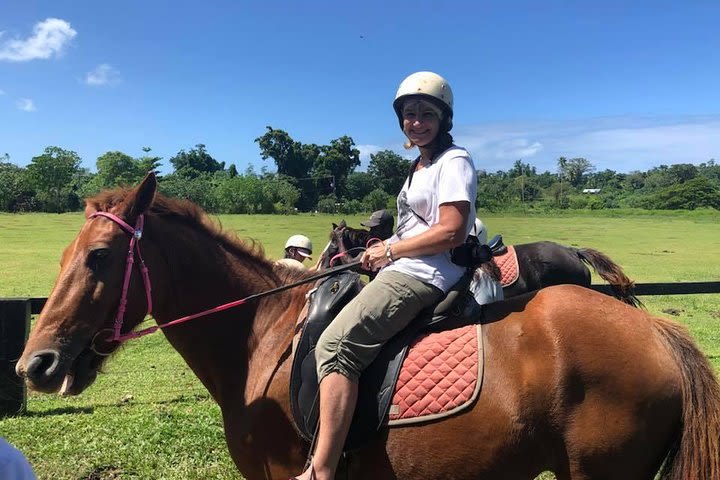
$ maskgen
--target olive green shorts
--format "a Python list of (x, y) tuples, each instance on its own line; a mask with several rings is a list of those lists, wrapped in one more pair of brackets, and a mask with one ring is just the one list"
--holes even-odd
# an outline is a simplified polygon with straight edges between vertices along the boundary
[(362, 372), (377, 356), (383, 344), (406, 327), (417, 315), (423, 309), (440, 301), (444, 295), (442, 291), (436, 287), (422, 282), (406, 274), (394, 271), (379, 273), (376, 278), (361, 290), (359, 294), (344, 307), (319, 338), (315, 351), (317, 367), (318, 381), (322, 380), (328, 373), (337, 372), (352, 380), (357, 380)]

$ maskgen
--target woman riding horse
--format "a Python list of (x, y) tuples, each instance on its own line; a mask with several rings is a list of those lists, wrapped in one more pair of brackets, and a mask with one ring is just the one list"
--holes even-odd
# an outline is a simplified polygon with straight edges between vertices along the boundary
[[(481, 321), (485, 356), (484, 377), (478, 398), (467, 410), (439, 420), (409, 426), (383, 427), (369, 443), (345, 455), (348, 480), (395, 478), (401, 480), (427, 478), (528, 480), (549, 469), (560, 480), (717, 480), (720, 476), (720, 388), (706, 356), (698, 349), (685, 328), (673, 321), (657, 318), (600, 293), (571, 285), (560, 285), (486, 306)], [(79, 394), (92, 384), (108, 355), (123, 343), (110, 340), (119, 304), (126, 310), (117, 332), (124, 338), (144, 319), (149, 308), (172, 347), (177, 350), (220, 406), (228, 448), (237, 468), (247, 480), (285, 479), (303, 468), (309, 447), (294, 427), (289, 399), (292, 340), (311, 285), (301, 286), (227, 310), (213, 307), (290, 284), (309, 274), (273, 264), (258, 247), (220, 229), (199, 207), (186, 201), (156, 195), (156, 178), (151, 174), (136, 189), (107, 191), (87, 201), (85, 224), (62, 255), (59, 275), (45, 306), (34, 325), (16, 370), (35, 391)], [(127, 265), (129, 245), (134, 240), (145, 261)], [(173, 320), (213, 308), (209, 315), (180, 325)], [(138, 235), (100, 213), (110, 215), (128, 225), (144, 224)], [(125, 271), (131, 271), (127, 284), (122, 281)]]

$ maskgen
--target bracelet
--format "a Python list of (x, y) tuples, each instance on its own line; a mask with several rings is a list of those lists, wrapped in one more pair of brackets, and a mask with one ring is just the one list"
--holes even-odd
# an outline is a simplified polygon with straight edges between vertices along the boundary
[(394, 257), (393, 259), (391, 248), (391, 244), (387, 243), (389, 244), (386, 244), (385, 253), (386, 258), (388, 259), (389, 263), (393, 263), (394, 261)]

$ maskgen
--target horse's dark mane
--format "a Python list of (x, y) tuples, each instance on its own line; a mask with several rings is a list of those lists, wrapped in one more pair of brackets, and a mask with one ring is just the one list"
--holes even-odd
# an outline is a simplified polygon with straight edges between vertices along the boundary
[[(289, 282), (303, 278), (308, 273), (280, 265), (273, 265), (272, 261), (266, 258), (263, 246), (252, 239), (244, 240), (240, 238), (233, 232), (223, 230), (221, 225), (210, 217), (201, 207), (188, 200), (168, 197), (160, 193), (157, 193), (149, 210), (149, 214), (177, 222), (195, 230), (204, 233), (217, 242), (230, 253), (240, 258), (250, 258), (273, 270), (282, 280)], [(89, 210), (106, 211), (123, 204), (131, 189), (123, 187), (104, 191), (85, 200)]]
[(364, 247), (370, 236), (370, 231), (363, 229), (358, 229), (350, 227), (345, 227), (344, 238), (349, 241), (348, 248), (359, 247)]

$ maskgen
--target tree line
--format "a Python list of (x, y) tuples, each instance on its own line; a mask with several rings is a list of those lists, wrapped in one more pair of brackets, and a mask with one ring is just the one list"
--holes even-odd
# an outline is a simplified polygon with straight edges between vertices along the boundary
[[(273, 160), (277, 171), (271, 173), (265, 164), (258, 173), (252, 166), (240, 174), (234, 164), (227, 166), (210, 155), (203, 144), (179, 152), (168, 160), (174, 171), (159, 178), (159, 190), (167, 195), (192, 200), (212, 213), (291, 213), (302, 211), (349, 214), (394, 207), (394, 200), (408, 173), (411, 162), (389, 149), (371, 154), (367, 172), (355, 171), (360, 165), (359, 152), (351, 137), (345, 136), (332, 140), (326, 145), (304, 144), (295, 140), (285, 131), (268, 126), (265, 133), (256, 139), (263, 160)], [(598, 172), (587, 159), (560, 157), (557, 162), (557, 170), (538, 173), (534, 166), (518, 159), (508, 171), (478, 170), (478, 188), (477, 207), (479, 211), (529, 210), (640, 208), (653, 209), (673, 209), (720, 208), (720, 167), (713, 159), (699, 165), (688, 164), (662, 165), (643, 172), (619, 173), (608, 169)], [(159, 169), (163, 158), (151, 155), (151, 148), (143, 148), (143, 155), (136, 157), (117, 151), (106, 152), (96, 159), (96, 173), (81, 167), (81, 159), (76, 152), (50, 145), (24, 168), (12, 163), (8, 154), (0, 155), (0, 212), (64, 212), (82, 210), (84, 199), (104, 189), (137, 184), (148, 171)], [(476, 159), (476, 165), (482, 165), (482, 159)]]

